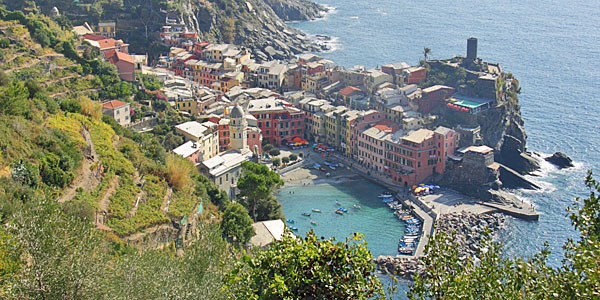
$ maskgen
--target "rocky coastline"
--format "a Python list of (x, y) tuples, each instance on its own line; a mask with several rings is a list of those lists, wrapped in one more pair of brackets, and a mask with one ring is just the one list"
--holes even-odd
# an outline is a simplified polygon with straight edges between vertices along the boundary
[(324, 6), (308, 0), (264, 0), (266, 4), (268, 4), (278, 17), (285, 21), (310, 21), (321, 17), (325, 13), (329, 10)]
[[(458, 244), (458, 255), (461, 260), (477, 257), (483, 239), (488, 230), (493, 237), (497, 236), (498, 232), (504, 228), (507, 218), (506, 216), (500, 213), (484, 214), (460, 213), (455, 213), (440, 216), (437, 220), (435, 234), (442, 232), (449, 234), (451, 238), (447, 239), (445, 243), (452, 244)], [(380, 256), (374, 259), (377, 266), (378, 270), (384, 274), (397, 276), (403, 278), (411, 279), (416, 274), (423, 274), (425, 270), (425, 266), (419, 258), (411, 256), (395, 255), (397, 256)]]
[[(308, 0), (252, 0), (233, 2), (231, 10), (217, 9), (215, 5), (207, 2), (194, 2), (190, 0), (185, 0), (179, 9), (177, 18), (185, 23), (187, 27), (199, 33), (201, 40), (228, 42), (245, 47), (251, 50), (256, 59), (264, 61), (271, 60), (283, 60), (292, 58), (298, 54), (309, 52), (319, 52), (329, 50), (326, 44), (316, 43), (304, 33), (285, 23), (289, 21), (306, 21), (322, 17), (328, 10), (327, 8)], [(235, 10), (235, 16), (230, 12)]]

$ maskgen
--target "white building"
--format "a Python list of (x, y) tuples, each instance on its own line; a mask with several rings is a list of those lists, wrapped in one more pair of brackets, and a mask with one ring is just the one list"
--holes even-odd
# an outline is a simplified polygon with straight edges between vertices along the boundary
[(218, 125), (211, 122), (205, 122), (201, 124), (194, 121), (183, 123), (175, 126), (176, 133), (183, 135), (186, 141), (192, 141), (196, 143), (200, 153), (197, 161), (205, 161), (217, 155), (219, 151), (219, 146)]
[(124, 126), (131, 123), (131, 117), (130, 119), (131, 113), (130, 104), (128, 103), (116, 100), (113, 100), (108, 102), (103, 103), (103, 113), (113, 118), (122, 126)]
[(219, 188), (228, 194), (229, 199), (234, 199), (237, 193), (237, 183), (242, 174), (242, 162), (249, 160), (253, 155), (249, 148), (242, 151), (231, 150), (220, 154), (212, 158), (202, 162), (199, 166), (199, 171), (216, 184)]

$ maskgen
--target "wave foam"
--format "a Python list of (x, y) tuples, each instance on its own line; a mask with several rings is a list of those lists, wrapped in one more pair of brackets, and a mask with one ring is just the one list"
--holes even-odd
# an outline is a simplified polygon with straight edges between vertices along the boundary
[(324, 53), (328, 53), (336, 51), (343, 49), (343, 47), (339, 37), (331, 36), (327, 36), (319, 34), (315, 35), (311, 34), (308, 34), (309, 39), (313, 41), (316, 44), (320, 46), (326, 46), (326, 50), (320, 52)]
[(327, 11), (321, 12), (319, 17), (309, 21), (309, 22), (326, 21), (329, 15), (337, 13), (337, 9), (336, 7), (323, 4), (322, 3), (323, 8), (324, 6), (326, 10)]

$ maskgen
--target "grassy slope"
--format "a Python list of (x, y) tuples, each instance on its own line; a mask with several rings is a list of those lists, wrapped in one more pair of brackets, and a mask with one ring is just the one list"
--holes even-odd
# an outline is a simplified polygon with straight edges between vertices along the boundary
[[(0, 177), (6, 178), (0, 186), (0, 197), (14, 200), (14, 191), (6, 186), (13, 183), (10, 179), (16, 161), (26, 161), (38, 169), (42, 168), (40, 160), (50, 153), (56, 153), (60, 157), (63, 150), (52, 151), (41, 146), (39, 142), (41, 136), (49, 135), (56, 130), (66, 134), (67, 144), (73, 146), (79, 157), (74, 168), (67, 170), (74, 174), (74, 181), (86, 171), (76, 168), (81, 165), (83, 150), (88, 146), (81, 133), (83, 128), (88, 130), (99, 160), (105, 168), (99, 183), (79, 190), (69, 205), (77, 204), (77, 211), (88, 217), (98, 206), (98, 201), (106, 192), (115, 175), (119, 177), (118, 186), (109, 199), (107, 224), (120, 236), (131, 234), (153, 225), (170, 222), (170, 217), (177, 219), (191, 212), (200, 199), (192, 187), (176, 193), (176, 199), (185, 199), (185, 205), (176, 207), (175, 213), (168, 216), (161, 208), (168, 186), (166, 181), (150, 176), (143, 190), (134, 184), (140, 177), (154, 173), (164, 175), (164, 163), (150, 158), (138, 142), (146, 141), (153, 137), (137, 137), (138, 143), (126, 138), (118, 138), (111, 126), (98, 119), (77, 113), (67, 113), (57, 108), (61, 102), (73, 101), (84, 95), (102, 101), (106, 77), (84, 73), (82, 65), (49, 48), (45, 48), (32, 38), (28, 28), (17, 21), (0, 21), (0, 39), (9, 39), (10, 45), (1, 51), (0, 68), (7, 76), (9, 80), (28, 81), (39, 89), (36, 95), (28, 99), (31, 113), (28, 117), (0, 115)], [(40, 179), (38, 174), (39, 185), (26, 188), (34, 193), (42, 193), (52, 198), (62, 193), (65, 187), (55, 186)], [(73, 38), (71, 34), (62, 30), (54, 23), (45, 17), (31, 15), (26, 17), (40, 19), (55, 35), (57, 40), (68, 40)], [(135, 157), (127, 156), (121, 151), (125, 144), (129, 155), (136, 153)], [(138, 207), (134, 208), (138, 196), (142, 196)], [(144, 166), (143, 170), (137, 170), (135, 166)], [(90, 166), (98, 167), (97, 163)]]

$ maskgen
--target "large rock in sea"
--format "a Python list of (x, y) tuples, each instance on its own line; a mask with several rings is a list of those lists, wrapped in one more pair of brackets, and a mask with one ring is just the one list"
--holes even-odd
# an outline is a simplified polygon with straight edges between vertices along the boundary
[(499, 155), (496, 155), (497, 160), (505, 165), (521, 174), (528, 174), (540, 168), (538, 161), (526, 152), (524, 152), (524, 140), (515, 137), (511, 135), (505, 134), (503, 137), (503, 141)]
[(572, 159), (568, 157), (568, 156), (561, 152), (557, 152), (550, 156), (545, 158), (545, 160), (555, 165), (560, 169), (574, 167), (574, 165)]

